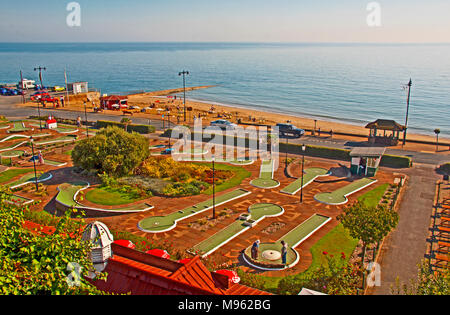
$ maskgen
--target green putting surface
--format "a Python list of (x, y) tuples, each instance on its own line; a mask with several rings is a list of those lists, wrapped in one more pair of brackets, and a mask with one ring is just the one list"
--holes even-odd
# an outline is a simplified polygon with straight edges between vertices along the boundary
[[(204, 241), (194, 246), (189, 252), (196, 253), (203, 255), (207, 255), (211, 254), (214, 250), (218, 248), (222, 245), (230, 241), (241, 233), (251, 228), (245, 224), (246, 221), (238, 220), (227, 227), (210, 237)], [(251, 206), (249, 210), (251, 216), (250, 220), (257, 221), (263, 220), (266, 217), (272, 217), (280, 215), (284, 212), (283, 208), (277, 205), (271, 204), (256, 204)]]
[(60, 133), (65, 134), (69, 134), (78, 132), (78, 129), (67, 127), (60, 127), (53, 129)]
[(36, 146), (40, 146), (50, 144), (67, 142), (71, 142), (77, 140), (73, 137), (67, 136), (63, 137), (61, 137), (59, 138), (46, 140), (40, 141), (35, 143)]
[(232, 161), (227, 162), (234, 165), (243, 165), (241, 166), (250, 165), (254, 163), (254, 161), (252, 160), (236, 160)]
[[(323, 176), (327, 176), (328, 172), (328, 170), (321, 168), (310, 168), (305, 170), (305, 173), (303, 177), (303, 188), (310, 184), (311, 183), (319, 177)], [(302, 178), (300, 178), (285, 188), (280, 192), (293, 195), (297, 193), (302, 187)]]
[(11, 135), (9, 136), (3, 137), (0, 141), (0, 143), (3, 142), (15, 140), (20, 140), (18, 139), (23, 140), (25, 138), (29, 138), (29, 136), (23, 135)]
[(114, 208), (108, 209), (103, 209), (99, 206), (100, 207), (90, 207), (86, 206), (79, 202), (75, 201), (75, 196), (79, 191), (88, 187), (90, 183), (84, 182), (76, 182), (72, 183), (66, 183), (59, 186), (58, 189), (59, 191), (56, 197), (56, 201), (66, 206), (75, 208), (83, 210), (84, 209), (117, 212), (138, 211), (142, 211), (152, 208), (148, 204), (142, 203), (127, 207)]
[(31, 168), (27, 169), (9, 169), (1, 173), (0, 174), (0, 184), (3, 184), (7, 182), (20, 175), (26, 174), (31, 172), (34, 170)]
[[(298, 254), (294, 249), (309, 238), (315, 232), (321, 227), (331, 220), (330, 218), (319, 214), (315, 214), (298, 226), (289, 232), (274, 243), (264, 243), (260, 244), (258, 259), (255, 261), (262, 263), (269, 263), (275, 265), (281, 265), (282, 261), (281, 258), (274, 260), (270, 260), (264, 257), (263, 253), (267, 251), (269, 252), (280, 253), (282, 248), (281, 241), (285, 241), (289, 248), (287, 258), (287, 265), (293, 264), (298, 258)], [(249, 257), (251, 257), (251, 246), (246, 249), (245, 253)]]
[(14, 127), (10, 129), (9, 128), (8, 133), (13, 133), (22, 132), (30, 130), (31, 129), (24, 126), (26, 125), (22, 122), (14, 122), (13, 126)]
[[(25, 175), (18, 180), (8, 184), (11, 187), (16, 187), (28, 184), (34, 183), (36, 182), (36, 178), (33, 171), (33, 173), (32, 173)], [(50, 180), (52, 177), (53, 176), (49, 173), (45, 173), (38, 177), (37, 180), (39, 182), (44, 182)]]
[(378, 181), (373, 179), (367, 178), (362, 178), (364, 179), (357, 180), (346, 186), (333, 192), (322, 193), (315, 196), (314, 199), (319, 202), (326, 204), (333, 205), (337, 205), (344, 204), (348, 201), (347, 197), (373, 184)]
[(53, 166), (60, 167), (67, 165), (67, 163), (65, 162), (51, 161), (53, 160), (44, 159), (44, 164)]
[(273, 172), (274, 162), (273, 160), (269, 160), (267, 161), (263, 161), (261, 165), (260, 173), (260, 177), (259, 178), (252, 181), (251, 184), (259, 188), (267, 189), (271, 189), (279, 186), (279, 182), (273, 179)]
[[(138, 223), (139, 228), (145, 231), (150, 233), (154, 232), (155, 233), (169, 230), (175, 228), (177, 222), (186, 218), (193, 215), (206, 211), (213, 207), (213, 199), (209, 199), (194, 206), (186, 208), (180, 211), (174, 212), (166, 216), (161, 216), (151, 217), (144, 219)], [(216, 197), (216, 206), (227, 203), (232, 200), (237, 199), (249, 194), (249, 192), (242, 189), (238, 189), (223, 195)]]
[(0, 153), (0, 157), (3, 158), (10, 158), (19, 157), (25, 154), (25, 152), (21, 150), (11, 150), (13, 151), (8, 151)]

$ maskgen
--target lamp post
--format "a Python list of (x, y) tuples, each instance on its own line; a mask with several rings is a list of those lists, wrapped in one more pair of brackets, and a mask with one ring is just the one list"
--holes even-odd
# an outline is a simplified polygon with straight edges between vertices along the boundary
[(289, 139), (287, 135), (286, 136), (286, 160), (285, 158), (286, 170), (288, 166), (288, 151)]
[(179, 76), (183, 76), (183, 82), (184, 100), (184, 122), (186, 122), (186, 80), (185, 76), (190, 74), (189, 71), (187, 71), (183, 70), (183, 71), (179, 73)]
[(38, 181), (36, 168), (36, 164), (34, 150), (34, 140), (32, 136), (31, 135), (30, 139), (32, 150), (32, 156), (34, 168), (35, 180), (36, 191), (38, 191)]
[(85, 118), (86, 130), (87, 138), (89, 138), (88, 122), (87, 118), (87, 114), (86, 101), (84, 103)]
[(300, 199), (300, 203), (303, 203), (303, 195), (304, 177), (304, 170), (305, 156), (306, 146), (304, 143), (302, 146), (302, 151), (303, 155), (302, 162), (301, 181), (301, 190)]
[(405, 125), (404, 137), (403, 141), (403, 145), (406, 145), (406, 143), (408, 124), (409, 112), (411, 93), (412, 83), (412, 79), (410, 79), (410, 80), (406, 87), (408, 89), (407, 104), (406, 120)]
[(40, 67), (34, 68), (34, 71), (39, 71), (39, 77), (41, 85), (42, 90), (44, 88), (43, 84), (42, 73), (43, 70), (46, 71), (46, 68), (44, 67), (38, 66)]
[(213, 154), (212, 158), (213, 176), (213, 219), (217, 218), (216, 217), (215, 199), (215, 157)]

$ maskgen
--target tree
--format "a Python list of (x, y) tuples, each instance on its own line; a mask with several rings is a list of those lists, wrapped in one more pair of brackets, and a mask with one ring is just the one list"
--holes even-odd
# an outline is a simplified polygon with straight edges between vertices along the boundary
[(125, 125), (125, 131), (128, 131), (128, 124), (129, 126), (132, 122), (133, 121), (129, 118), (125, 117), (126, 118), (122, 118), (121, 123)]
[(353, 238), (361, 240), (363, 243), (363, 255), (361, 265), (363, 265), (367, 246), (381, 242), (391, 231), (397, 227), (399, 218), (397, 213), (383, 206), (376, 206), (378, 207), (369, 206), (361, 202), (358, 202), (346, 208), (342, 214), (337, 217), (337, 218), (349, 232)]
[(434, 132), (435, 133), (437, 138), (436, 151), (437, 153), (439, 150), (439, 136), (441, 132), (441, 130), (439, 129), (435, 129)]
[[(10, 196), (10, 192), (0, 185), (0, 294), (4, 295), (11, 294), (15, 295), (82, 294), (100, 294), (101, 292), (88, 282), (85, 278), (93, 267), (92, 263), (89, 258), (91, 243), (81, 241), (81, 234), (84, 223), (80, 221), (69, 223), (70, 219), (68, 216), (60, 220), (55, 232), (49, 236), (38, 231), (33, 233), (24, 228), (24, 209), (6, 202)], [(80, 274), (74, 279), (67, 278), (72, 275), (68, 268), (70, 263), (78, 263)], [(68, 279), (78, 281), (77, 285), (73, 285)], [(100, 274), (98, 279), (104, 279), (106, 275)]]
[(277, 293), (287, 295), (297, 295), (303, 288), (307, 288), (316, 291), (331, 295), (357, 295), (362, 281), (362, 268), (357, 265), (353, 265), (347, 261), (344, 253), (342, 253), (340, 258), (329, 255), (325, 251), (324, 254), (327, 259), (327, 263), (318, 268), (309, 270), (304, 273), (289, 277), (283, 278), (279, 283)]
[(398, 280), (395, 288), (392, 288), (392, 294), (397, 295), (450, 295), (450, 269), (448, 268), (440, 272), (436, 272), (431, 269), (429, 263), (424, 260), (421, 265), (419, 265), (418, 275), (417, 279), (410, 281), (410, 285), (400, 285)]
[(117, 127), (109, 127), (98, 132), (96, 136), (83, 140), (77, 144), (72, 153), (72, 158), (75, 166), (80, 167), (86, 170), (94, 170), (100, 173), (104, 172), (111, 176), (120, 177), (130, 175), (149, 155), (149, 149), (148, 140), (144, 137), (136, 133), (129, 133)]

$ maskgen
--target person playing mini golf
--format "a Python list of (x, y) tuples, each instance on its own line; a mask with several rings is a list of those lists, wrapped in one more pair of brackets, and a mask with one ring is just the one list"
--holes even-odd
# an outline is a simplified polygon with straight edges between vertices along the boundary
[(257, 260), (258, 258), (259, 249), (260, 241), (258, 240), (256, 241), (255, 241), (251, 249), (252, 259)]
[(285, 265), (287, 264), (287, 259), (288, 245), (285, 241), (281, 241), (282, 247), (281, 251), (282, 257), (282, 264)]

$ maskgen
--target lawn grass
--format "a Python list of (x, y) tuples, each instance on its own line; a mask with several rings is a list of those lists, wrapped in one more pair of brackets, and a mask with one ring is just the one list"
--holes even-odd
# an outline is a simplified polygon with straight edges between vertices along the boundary
[[(223, 183), (215, 186), (216, 193), (224, 191), (235, 187), (241, 184), (243, 180), (247, 179), (251, 176), (251, 172), (241, 167), (227, 164), (215, 163), (215, 169), (222, 171), (232, 171), (234, 174), (234, 176)], [(213, 195), (213, 188), (211, 187), (202, 193), (208, 195)], [(194, 163), (198, 164), (212, 168), (212, 163)]]
[(30, 169), (11, 169), (4, 172), (0, 173), (0, 184), (6, 183), (7, 182), (20, 175), (21, 175), (32, 172), (33, 169), (29, 168)]
[(100, 187), (101, 188), (96, 188), (87, 192), (85, 196), (87, 200), (93, 203), (98, 205), (111, 206), (115, 206), (124, 205), (136, 202), (142, 199), (138, 194), (132, 194), (124, 192), (110, 188)]
[(379, 186), (371, 191), (358, 198), (358, 202), (359, 201), (367, 205), (367, 206), (371, 206), (375, 207), (377, 206), (384, 195), (389, 186), (389, 184), (384, 184)]

